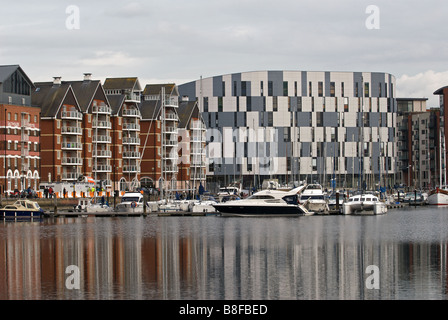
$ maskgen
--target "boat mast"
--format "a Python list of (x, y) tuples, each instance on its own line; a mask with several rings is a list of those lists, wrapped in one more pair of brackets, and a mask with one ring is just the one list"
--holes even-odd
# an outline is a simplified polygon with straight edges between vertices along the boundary
[(166, 147), (166, 143), (165, 139), (166, 139), (165, 117), (165, 89), (163, 85), (161, 88), (161, 100), (160, 98), (161, 104), (161, 110), (162, 132), (162, 144), (161, 165), (161, 184), (160, 188), (161, 194), (161, 200), (163, 200), (165, 195), (164, 192), (166, 178), (165, 175), (165, 170), (164, 166), (165, 158)]

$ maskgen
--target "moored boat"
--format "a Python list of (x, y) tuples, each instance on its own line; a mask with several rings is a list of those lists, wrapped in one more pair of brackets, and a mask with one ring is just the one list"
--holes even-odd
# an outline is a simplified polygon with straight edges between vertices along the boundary
[(316, 213), (327, 212), (329, 211), (328, 200), (322, 186), (316, 183), (308, 184), (305, 188), (301, 193), (299, 202), (309, 210)]
[(116, 205), (115, 210), (115, 211), (133, 213), (143, 213), (144, 211), (144, 197), (141, 193), (137, 192), (126, 192), (122, 197), (120, 203)]
[(447, 185), (443, 185), (440, 187), (438, 187), (430, 192), (427, 199), (427, 203), (430, 205), (448, 205), (448, 187)]
[(376, 195), (367, 193), (362, 193), (364, 194), (359, 194), (349, 197), (347, 201), (343, 203), (342, 208), (342, 213), (346, 215), (353, 214), (361, 214), (369, 212), (378, 215), (387, 213), (387, 204), (379, 199)]
[(24, 199), (16, 201), (14, 204), (7, 205), (0, 209), (0, 218), (39, 218), (43, 216), (44, 212), (43, 210), (36, 201), (26, 200)]
[(228, 201), (223, 203), (214, 204), (213, 207), (223, 216), (294, 216), (307, 215), (311, 214), (304, 206), (298, 203), (298, 196), (297, 192), (303, 188), (299, 187), (288, 192), (277, 190), (262, 190), (245, 199)]

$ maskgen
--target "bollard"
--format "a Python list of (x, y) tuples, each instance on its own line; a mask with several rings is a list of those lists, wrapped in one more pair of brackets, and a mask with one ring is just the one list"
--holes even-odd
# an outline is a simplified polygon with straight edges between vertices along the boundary
[(339, 201), (339, 192), (337, 192), (336, 195), (336, 210), (338, 211), (340, 210)]

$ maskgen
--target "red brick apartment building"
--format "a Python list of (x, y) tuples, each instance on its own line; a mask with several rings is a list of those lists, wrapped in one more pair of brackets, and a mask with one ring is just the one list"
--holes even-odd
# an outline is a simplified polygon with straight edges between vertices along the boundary
[(40, 166), (40, 108), (32, 106), (31, 99), (31, 94), (34, 87), (32, 82), (19, 65), (5, 65), (0, 67), (0, 118), (3, 140), (0, 144), (1, 171), (0, 176), (0, 186), (1, 194), (11, 194), (15, 189), (22, 190), (29, 188), (37, 189), (41, 177)]
[(205, 186), (205, 125), (200, 116), (199, 109), (196, 101), (182, 101), (179, 105), (179, 93), (175, 84), (153, 84), (146, 86), (142, 94), (143, 100), (140, 105), (140, 109), (142, 117), (141, 124), (141, 149), (142, 157), (141, 168), (142, 186), (153, 187), (159, 189), (163, 188), (165, 193), (173, 193), (178, 192), (187, 194), (197, 192), (201, 182)]

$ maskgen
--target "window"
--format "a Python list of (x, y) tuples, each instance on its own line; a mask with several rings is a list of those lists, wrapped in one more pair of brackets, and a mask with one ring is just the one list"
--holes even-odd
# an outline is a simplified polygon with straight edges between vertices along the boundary
[(368, 97), (370, 96), (369, 87), (369, 83), (364, 83), (364, 97)]
[(218, 97), (218, 112), (223, 112), (223, 99), (222, 97)]
[(272, 81), (268, 81), (268, 96), (273, 96), (273, 83)]
[(278, 99), (276, 98), (279, 98), (275, 96), (274, 98), (273, 96), (273, 110), (274, 112), (278, 111)]
[(285, 81), (283, 83), (283, 96), (288, 96), (288, 83), (289, 82)]
[(208, 105), (209, 100), (208, 102), (208, 97), (203, 97), (203, 112), (208, 112), (209, 104)]
[(331, 97), (335, 97), (335, 82), (330, 82), (330, 95)]
[(264, 90), (263, 87), (263, 81), (260, 81), (260, 96), (263, 96), (264, 91), (263, 93)]
[(313, 96), (312, 95), (312, 83), (310, 80), (309, 85), (309, 97)]
[(323, 82), (318, 82), (318, 95), (319, 97), (323, 97)]
[(241, 84), (241, 96), (247, 96), (247, 85), (246, 81), (242, 81)]
[(341, 96), (344, 97), (345, 95), (345, 91), (344, 82), (342, 82), (341, 85)]
[(222, 96), (225, 96), (225, 81), (223, 81), (222, 84)]

